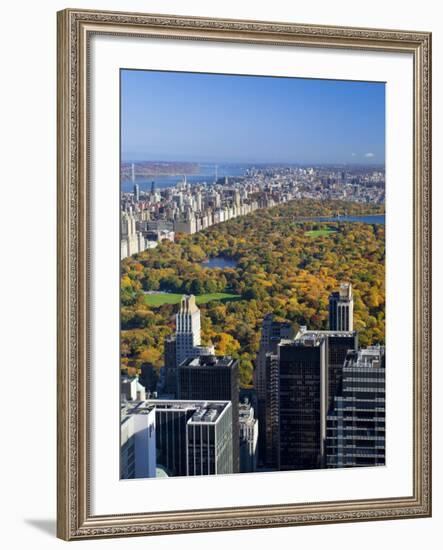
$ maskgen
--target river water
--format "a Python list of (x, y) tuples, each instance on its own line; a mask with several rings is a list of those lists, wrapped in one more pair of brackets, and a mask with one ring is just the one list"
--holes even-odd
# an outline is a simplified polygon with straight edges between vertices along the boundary
[[(186, 175), (187, 182), (191, 184), (202, 183), (214, 183), (216, 173), (218, 178), (244, 176), (246, 171), (251, 165), (234, 164), (232, 165), (217, 165), (217, 170), (215, 164), (201, 164), (199, 167), (199, 174)], [(136, 176), (135, 181), (129, 180), (121, 180), (121, 192), (132, 192), (134, 183), (138, 184), (141, 191), (149, 191), (153, 181), (156, 189), (162, 189), (170, 187), (174, 187), (179, 183), (183, 181), (183, 175), (162, 176), (154, 175), (150, 177), (144, 177)]]

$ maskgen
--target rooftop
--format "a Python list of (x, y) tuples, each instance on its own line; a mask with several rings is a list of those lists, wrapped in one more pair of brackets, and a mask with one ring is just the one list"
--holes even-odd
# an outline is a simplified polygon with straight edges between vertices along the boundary
[(189, 358), (184, 361), (179, 367), (196, 367), (194, 368), (203, 367), (231, 367), (236, 361), (230, 356), (203, 355), (195, 358)]
[(344, 300), (351, 300), (353, 296), (352, 293), (352, 287), (351, 283), (350, 283), (345, 282), (341, 283), (338, 291), (334, 291), (330, 293), (330, 298)]
[(344, 299), (351, 299), (352, 297), (352, 287), (351, 283), (348, 283), (344, 282), (340, 284), (339, 293), (340, 297)]
[(345, 369), (354, 368), (378, 368), (383, 366), (382, 362), (385, 352), (385, 348), (382, 346), (370, 346), (367, 348), (361, 349), (357, 351), (349, 351), (346, 357), (344, 367)]
[(325, 335), (318, 333), (314, 331), (310, 331), (306, 333), (300, 331), (294, 339), (281, 339), (279, 346), (307, 347), (315, 347), (320, 345), (325, 339)]
[(231, 401), (179, 400), (150, 399), (129, 404), (121, 404), (122, 421), (134, 414), (149, 414), (152, 410), (161, 411), (182, 411), (192, 413), (187, 423), (198, 424), (216, 424), (223, 414), (231, 405)]
[(198, 306), (197, 308), (195, 297), (194, 295), (183, 295), (180, 306), (180, 313), (182, 313), (191, 314), (199, 311)]
[(356, 335), (356, 331), (345, 331), (323, 330), (308, 330), (306, 326), (300, 326), (299, 332), (297, 334), (295, 338), (297, 339), (305, 335), (316, 335), (320, 336), (341, 337), (353, 337)]
[(135, 414), (149, 414), (155, 407), (147, 401), (134, 401), (130, 402), (122, 402), (120, 406), (121, 416), (122, 420), (125, 418)]
[(188, 424), (212, 424), (216, 423), (223, 413), (227, 407), (230, 402), (226, 402), (218, 403), (210, 402), (199, 408), (194, 412), (192, 416), (188, 422)]

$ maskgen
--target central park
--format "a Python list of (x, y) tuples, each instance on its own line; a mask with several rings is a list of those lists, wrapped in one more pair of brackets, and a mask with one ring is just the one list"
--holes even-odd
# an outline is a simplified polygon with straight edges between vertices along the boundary
[(327, 329), (328, 297), (343, 279), (352, 282), (354, 293), (354, 327), (359, 333), (360, 345), (365, 346), (385, 342), (385, 226), (380, 223), (310, 220), (315, 217), (334, 217), (343, 213), (354, 217), (384, 214), (383, 205), (360, 204), (350, 202), (303, 199), (227, 221), (191, 235), (177, 234), (175, 242), (163, 241), (158, 247), (123, 260), (121, 266), (121, 369), (136, 373), (145, 364), (151, 364), (156, 372), (163, 364), (163, 342), (175, 329), (175, 316), (182, 294), (194, 294), (201, 311), (203, 345), (213, 344), (220, 355), (230, 355), (239, 360), (241, 386), (246, 388), (252, 385), (253, 362), (259, 346), (261, 322), (266, 314), (272, 312), (278, 320), (287, 320), (295, 326), (306, 325), (313, 329)]

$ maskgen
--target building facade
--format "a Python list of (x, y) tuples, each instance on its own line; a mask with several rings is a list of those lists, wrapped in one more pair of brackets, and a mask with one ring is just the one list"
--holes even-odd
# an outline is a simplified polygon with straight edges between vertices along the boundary
[(259, 424), (254, 415), (254, 409), (250, 403), (246, 400), (239, 405), (239, 434), (240, 440), (239, 444), (240, 466), (240, 472), (253, 472), (257, 470), (258, 447)]
[(266, 468), (274, 469), (279, 468), (278, 454), (280, 433), (280, 369), (281, 365), (278, 353), (278, 346), (282, 341), (288, 346), (292, 341), (309, 342), (316, 339), (323, 341), (324, 353), (324, 372), (321, 378), (322, 385), (320, 389), (323, 395), (321, 424), (325, 426), (327, 413), (334, 403), (334, 398), (341, 390), (341, 385), (343, 366), (348, 350), (356, 350), (358, 345), (358, 334), (354, 331), (310, 331), (302, 326), (294, 338), (285, 339), (278, 335), (277, 329), (273, 331), (268, 349), (274, 350), (264, 354), (264, 378), (260, 387), (259, 402), (263, 407), (259, 419), (260, 432), (259, 439), (262, 443), (260, 465)]
[(358, 350), (358, 333), (355, 331), (336, 331), (308, 330), (305, 326), (301, 326), (295, 338), (298, 339), (304, 336), (316, 336), (325, 338), (326, 348), (327, 369), (326, 370), (328, 394), (327, 399), (327, 406), (329, 410), (334, 404), (334, 397), (340, 394), (341, 390), (343, 365), (347, 356), (348, 351)]
[(175, 336), (170, 336), (164, 339), (164, 366), (162, 372), (162, 393), (164, 393), (175, 397), (177, 389), (177, 368), (176, 345), (176, 341)]
[[(260, 464), (267, 468), (277, 468), (278, 462), (279, 434), (279, 376), (280, 370), (279, 357), (276, 349), (276, 353), (270, 353), (266, 354), (266, 361), (264, 401), (264, 408), (262, 424), (259, 423), (260, 428), (259, 441), (264, 439), (264, 457)], [(263, 437), (260, 436), (264, 432)]]
[(176, 315), (176, 324), (175, 347), (176, 365), (177, 367), (184, 361), (189, 358), (193, 358), (203, 355), (214, 355), (214, 350), (213, 346), (206, 347), (201, 345), (201, 326), (200, 311), (195, 302), (195, 296), (191, 295), (182, 297), (179, 311)]
[(233, 460), (232, 407), (230, 402), (212, 402), (194, 411), (186, 426), (187, 434), (187, 475), (197, 475), (228, 474), (233, 472)]
[(121, 213), (121, 236), (120, 255), (121, 259), (125, 258), (151, 248), (155, 248), (159, 244), (155, 241), (150, 241), (146, 239), (142, 232), (136, 229), (136, 216), (130, 211)]
[(233, 463), (234, 472), (239, 472), (239, 385), (238, 362), (228, 356), (221, 356), (208, 355), (186, 359), (178, 368), (178, 376), (177, 395), (178, 399), (197, 400), (201, 399), (231, 401), (232, 405)]
[(122, 406), (121, 432), (121, 479), (135, 478), (203, 475), (232, 473), (232, 407), (230, 401), (194, 401), (153, 399)]
[(326, 373), (326, 340), (323, 336), (313, 335), (302, 335), (300, 338), (281, 342), (278, 347), (279, 379), (279, 427), (278, 470), (308, 469), (318, 468), (322, 466), (324, 454), (324, 441), (326, 429), (327, 378)]
[(157, 467), (162, 467), (169, 476), (187, 476), (187, 450), (186, 427), (187, 423), (198, 405), (191, 403), (158, 399), (151, 402), (155, 408), (156, 426)]
[(339, 290), (330, 294), (329, 301), (329, 329), (333, 331), (353, 331), (353, 308), (354, 304), (353, 299), (352, 284), (344, 282), (340, 284)]
[(121, 401), (138, 401), (146, 399), (146, 391), (145, 387), (139, 381), (138, 376), (130, 376), (123, 374), (120, 379), (120, 385)]
[(139, 402), (132, 404), (128, 403), (121, 406), (121, 429), (120, 452), (120, 479), (147, 478), (156, 476), (156, 452), (155, 429), (155, 407), (140, 405), (146, 402)]
[(385, 464), (385, 358), (384, 347), (374, 346), (369, 348), (349, 352), (344, 365), (341, 395), (335, 397), (334, 407), (327, 418), (326, 457), (326, 465), (330, 468), (364, 466), (377, 466)]
[(292, 325), (287, 322), (280, 322), (275, 320), (273, 314), (267, 314), (263, 320), (260, 341), (260, 345), (256, 360), (254, 372), (254, 386), (257, 392), (258, 418), (260, 429), (258, 446), (259, 448), (259, 463), (268, 467), (275, 466), (275, 442), (272, 434), (275, 434), (275, 429), (276, 417), (271, 414), (275, 409), (275, 403), (270, 404), (270, 400), (275, 399), (276, 384), (275, 373), (275, 359), (270, 359), (269, 355), (276, 354), (278, 345), (282, 339), (288, 339), (292, 338), (294, 333)]

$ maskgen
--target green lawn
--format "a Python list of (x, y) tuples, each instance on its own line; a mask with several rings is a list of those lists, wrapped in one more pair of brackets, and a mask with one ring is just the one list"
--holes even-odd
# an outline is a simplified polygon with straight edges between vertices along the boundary
[(320, 229), (318, 230), (314, 230), (306, 231), (305, 234), (310, 237), (317, 237), (326, 236), (332, 233), (338, 232), (334, 229)]
[[(145, 294), (145, 300), (148, 305), (154, 307), (159, 307), (165, 304), (176, 304), (180, 303), (183, 294), (179, 293), (160, 293), (158, 294)], [(204, 304), (214, 300), (227, 301), (241, 300), (241, 296), (235, 294), (225, 293), (210, 293), (196, 296), (196, 304)]]

